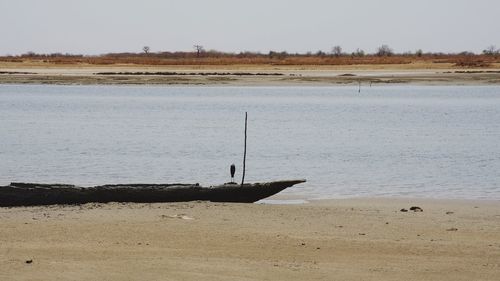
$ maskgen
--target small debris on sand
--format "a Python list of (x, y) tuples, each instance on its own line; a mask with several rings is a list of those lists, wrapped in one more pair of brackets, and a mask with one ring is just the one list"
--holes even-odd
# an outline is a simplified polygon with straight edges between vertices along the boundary
[(458, 229), (456, 228), (450, 228), (445, 231), (458, 231)]
[(423, 212), (423, 209), (417, 206), (413, 206), (409, 209), (412, 211), (417, 212)]
[(403, 208), (399, 211), (404, 212), (408, 212), (408, 210), (404, 208)]
[(181, 219), (186, 220), (194, 220), (194, 218), (188, 216), (183, 214), (178, 214), (176, 215), (162, 215), (162, 218)]
[(26, 260), (25, 262), (26, 264), (30, 264), (34, 262), (33, 261), (31, 258), (30, 260)]
[(446, 214), (449, 215), (453, 214), (455, 213), (451, 211), (447, 211)]

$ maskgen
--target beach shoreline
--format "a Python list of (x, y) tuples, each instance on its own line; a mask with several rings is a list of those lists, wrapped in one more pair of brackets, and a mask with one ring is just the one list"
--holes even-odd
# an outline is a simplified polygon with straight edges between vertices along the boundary
[(363, 85), (412, 84), (419, 85), (500, 85), (500, 65), (495, 64), (487, 68), (458, 68), (450, 64), (429, 65), (423, 64), (383, 65), (314, 66), (233, 65), (215, 66), (211, 65), (161, 66), (133, 65), (107, 65), (103, 66), (89, 65), (63, 65), (27, 63), (0, 63), (0, 84), (41, 84), (64, 85), (137, 85), (208, 86), (306, 86)]
[[(0, 208), (0, 280), (246, 280), (494, 280), (500, 275), (500, 200), (439, 199), (394, 197), (378, 198), (374, 197), (310, 200), (300, 195), (283, 192), (267, 199), (268, 204), (243, 204), (200, 202), (162, 203), (148, 204), (120, 203)], [(411, 65), (399, 66), (230, 66), (102, 66), (10, 65), (0, 64), (0, 85), (28, 84), (43, 85), (136, 85), (161, 86), (314, 87), (347, 85), (353, 87), (375, 85), (500, 85), (500, 74), (498, 66), (488, 69), (460, 69), (445, 65), (435, 68)], [(123, 72), (127, 74), (95, 74), (100, 72)], [(162, 72), (156, 76), (149, 73)]]
[(307, 204), (288, 205), (262, 204), (242, 204), (199, 202), (148, 204), (119, 203), (32, 207), (0, 208), (0, 278), (4, 280), (45, 280), (62, 279), (83, 280), (145, 280), (404, 280), (495, 280), (500, 274), (500, 206), (497, 201), (391, 198), (359, 198), (311, 201)]

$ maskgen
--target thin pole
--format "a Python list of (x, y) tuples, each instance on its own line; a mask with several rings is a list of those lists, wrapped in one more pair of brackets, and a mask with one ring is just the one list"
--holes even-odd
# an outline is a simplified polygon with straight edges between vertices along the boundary
[(246, 158), (247, 140), (247, 112), (245, 112), (245, 131), (244, 146), (244, 150), (243, 167), (242, 180), (241, 184), (243, 187), (244, 182), (246, 167)]

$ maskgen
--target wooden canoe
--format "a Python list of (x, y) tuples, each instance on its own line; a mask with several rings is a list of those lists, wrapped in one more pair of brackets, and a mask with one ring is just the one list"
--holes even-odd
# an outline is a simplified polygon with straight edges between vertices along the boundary
[(83, 204), (93, 202), (103, 203), (112, 202), (127, 202), (146, 203), (202, 201), (251, 203), (270, 196), (296, 184), (305, 182), (305, 180), (285, 180), (271, 182), (247, 184), (242, 185), (234, 183), (229, 183), (217, 186), (203, 187), (198, 184), (128, 184), (106, 185), (90, 187), (80, 187), (72, 185), (57, 184), (13, 183), (7, 186), (0, 186), (0, 207), (27, 206), (62, 204)]

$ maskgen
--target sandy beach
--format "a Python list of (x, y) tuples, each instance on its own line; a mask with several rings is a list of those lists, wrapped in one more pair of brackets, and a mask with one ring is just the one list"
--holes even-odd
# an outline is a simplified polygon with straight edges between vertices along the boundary
[[(253, 204), (235, 204), (200, 202), (161, 204), (88, 204), (80, 206), (63, 206), (0, 208), (0, 280), (497, 280), (500, 275), (500, 203), (492, 201), (435, 200), (413, 199), (376, 199), (372, 198), (317, 201), (295, 205)], [(422, 208), (422, 212), (409, 210), (413, 206)]]
[(146, 85), (237, 86), (322, 86), (343, 85), (400, 84), (437, 85), (500, 85), (500, 64), (493, 64), (487, 68), (456, 68), (451, 63), (429, 64), (362, 65), (316, 66), (301, 65), (297, 66), (254, 65), (187, 65), (177, 66), (173, 65), (159, 66), (115, 64), (102, 66), (83, 64), (62, 65), (43, 63), (18, 63), (0, 62), (0, 84), (45, 84), (68, 85)]

